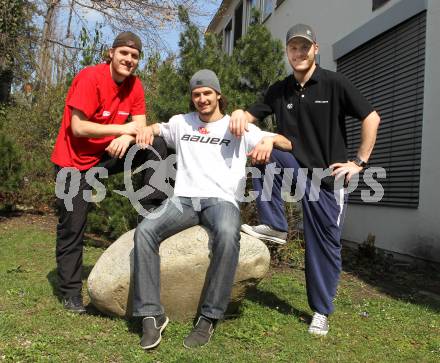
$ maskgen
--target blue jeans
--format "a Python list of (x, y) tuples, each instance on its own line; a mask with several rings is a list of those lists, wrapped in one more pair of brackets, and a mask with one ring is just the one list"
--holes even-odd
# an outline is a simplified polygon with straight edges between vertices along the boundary
[(162, 241), (175, 234), (192, 226), (200, 224), (208, 229), (212, 242), (211, 259), (206, 279), (207, 283), (201, 306), (201, 314), (213, 319), (222, 319), (229, 301), (238, 260), (240, 247), (240, 227), (241, 223), (239, 210), (233, 203), (217, 198), (199, 198), (173, 197), (165, 201), (157, 212), (158, 216), (147, 216), (136, 228), (134, 239), (134, 281), (133, 316), (156, 316), (164, 313), (164, 309), (160, 302), (160, 265), (159, 246)]

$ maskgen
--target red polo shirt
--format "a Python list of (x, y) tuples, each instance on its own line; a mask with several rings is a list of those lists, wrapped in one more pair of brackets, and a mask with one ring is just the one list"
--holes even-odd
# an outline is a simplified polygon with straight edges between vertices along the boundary
[(105, 149), (115, 137), (111, 136), (99, 138), (74, 137), (71, 127), (72, 108), (77, 109), (84, 113), (88, 121), (104, 124), (121, 124), (125, 123), (129, 115), (142, 115), (146, 114), (143, 88), (139, 79), (134, 76), (128, 76), (121, 85), (117, 85), (111, 77), (109, 64), (100, 64), (95, 66), (88, 67), (79, 72), (75, 78), (68, 92), (61, 126), (51, 158), (52, 162), (62, 167), (75, 167), (80, 170), (86, 170), (97, 164), (103, 156)]

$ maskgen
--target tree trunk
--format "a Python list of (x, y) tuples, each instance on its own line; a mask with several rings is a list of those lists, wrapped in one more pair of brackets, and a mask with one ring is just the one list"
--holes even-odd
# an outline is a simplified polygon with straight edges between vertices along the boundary
[(12, 81), (13, 79), (13, 74), (12, 70), (8, 69), (4, 69), (6, 70), (0, 70), (0, 104), (4, 104), (8, 102), (10, 94)]
[(55, 30), (54, 28), (55, 24), (55, 15), (56, 9), (60, 2), (60, 0), (46, 0), (47, 7), (47, 11), (44, 19), (44, 23), (42, 35), (41, 48), (41, 53), (39, 65), (39, 78), (42, 86), (45, 87), (46, 85), (51, 83), (52, 77), (52, 64), (50, 54), (51, 43), (50, 42), (54, 34)]

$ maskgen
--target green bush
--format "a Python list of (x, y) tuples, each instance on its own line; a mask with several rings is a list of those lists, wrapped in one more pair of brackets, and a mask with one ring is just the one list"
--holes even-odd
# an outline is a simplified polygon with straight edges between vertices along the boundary
[(196, 71), (205, 68), (213, 70), (218, 76), (221, 84), (222, 92), (228, 100), (227, 113), (239, 108), (245, 108), (257, 100), (264, 93), (271, 83), (283, 78), (285, 74), (284, 56), (282, 42), (274, 39), (269, 31), (264, 25), (257, 23), (250, 26), (247, 33), (238, 41), (231, 56), (224, 53), (221, 39), (217, 34), (207, 33), (202, 37), (199, 29), (191, 22), (186, 12), (182, 10), (179, 16), (184, 28), (180, 36), (178, 57), (170, 57), (162, 62), (159, 56), (155, 55), (149, 58), (145, 69), (140, 74), (147, 88), (146, 98), (149, 109), (149, 118), (151, 122), (166, 121), (175, 114), (188, 112), (190, 99), (188, 84), (191, 77)]
[[(103, 201), (93, 204), (90, 212), (88, 216), (88, 224), (87, 231), (92, 234), (92, 238), (104, 238), (113, 241), (127, 231), (136, 227), (138, 218), (137, 212), (132, 206), (129, 199), (116, 193), (115, 190), (125, 190), (123, 178), (123, 173), (111, 176), (107, 181), (101, 180), (106, 187), (107, 192), (106, 197)], [(139, 182), (135, 179), (132, 183), (136, 189), (140, 187)]]
[(4, 207), (9, 207), (14, 205), (18, 198), (18, 194), (22, 183), (22, 166), (20, 161), (18, 148), (14, 142), (4, 134), (0, 134), (0, 181), (1, 179), (0, 188), (0, 204)]
[(38, 209), (46, 209), (54, 201), (54, 177), (53, 164), (49, 161), (58, 131), (64, 107), (64, 100), (68, 85), (59, 85), (59, 86), (47, 89), (45, 93), (39, 93), (36, 104), (30, 109), (17, 105), (11, 105), (5, 108), (1, 116), (2, 133), (12, 140), (16, 146), (16, 151), (14, 157), (14, 162), (21, 165), (21, 172), (20, 177), (22, 181), (21, 187), (16, 192), (11, 201), (12, 195), (7, 196), (6, 205), (12, 201)]
[[(304, 268), (304, 251), (305, 247), (301, 227), (301, 220), (302, 220), (299, 203), (286, 203), (286, 208), (285, 212), (289, 228), (288, 233), (288, 241), (285, 245), (269, 244), (267, 245), (269, 249), (271, 257), (271, 263), (276, 266), (283, 266), (299, 268)], [(254, 225), (260, 224), (259, 223), (256, 204), (255, 201), (249, 203), (245, 203), (241, 205), (241, 215), (243, 223)], [(248, 188), (252, 189), (251, 183), (249, 183)]]

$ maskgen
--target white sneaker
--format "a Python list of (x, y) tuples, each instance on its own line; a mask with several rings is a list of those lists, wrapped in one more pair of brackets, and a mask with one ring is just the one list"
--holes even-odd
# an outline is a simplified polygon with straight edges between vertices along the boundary
[(329, 328), (328, 320), (327, 316), (315, 312), (313, 316), (313, 318), (308, 330), (309, 333), (312, 334), (324, 336), (328, 334)]
[(270, 227), (266, 225), (249, 226), (248, 224), (241, 225), (241, 230), (245, 233), (255, 237), (259, 239), (277, 243), (282, 245), (286, 243), (287, 233), (275, 230)]

